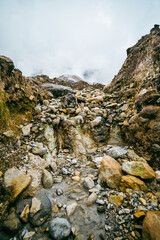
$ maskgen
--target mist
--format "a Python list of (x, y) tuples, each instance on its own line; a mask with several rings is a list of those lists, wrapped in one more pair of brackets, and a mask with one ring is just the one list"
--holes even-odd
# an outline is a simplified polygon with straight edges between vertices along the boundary
[(129, 0), (58, 0), (0, 0), (0, 55), (4, 55), (11, 58), (14, 62), (16, 67), (20, 69), (25, 76), (31, 76), (41, 74), (45, 74), (51, 77), (57, 77), (63, 74), (72, 74), (77, 75), (90, 82), (99, 82), (104, 84), (108, 84), (118, 72), (122, 65), (126, 57), (126, 49), (134, 45), (141, 36), (148, 34), (153, 25), (160, 23), (160, 13), (159, 15), (160, 3), (158, 0)]

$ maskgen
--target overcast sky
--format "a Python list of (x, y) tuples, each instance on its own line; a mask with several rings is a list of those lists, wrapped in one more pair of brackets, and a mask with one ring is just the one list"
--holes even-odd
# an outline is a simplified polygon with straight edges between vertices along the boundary
[(29, 76), (37, 74), (46, 74), (51, 77), (55, 77), (64, 74), (74, 74), (83, 77), (84, 73), (89, 72), (95, 74), (90, 74), (90, 81), (100, 82), (105, 84), (109, 83), (118, 72), (126, 57), (126, 49), (136, 43), (139, 38), (144, 35), (149, 33), (154, 24), (160, 24), (160, 0), (0, 0), (0, 55), (4, 55), (10, 57), (14, 62), (16, 67), (20, 69), (24, 75)]

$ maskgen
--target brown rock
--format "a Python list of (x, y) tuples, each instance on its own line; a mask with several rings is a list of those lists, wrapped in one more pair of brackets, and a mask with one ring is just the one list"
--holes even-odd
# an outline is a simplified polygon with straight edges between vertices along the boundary
[(121, 206), (123, 199), (124, 198), (120, 195), (110, 195), (109, 200), (109, 202), (118, 206)]
[(113, 158), (109, 156), (104, 156), (102, 160), (101, 165), (99, 177), (99, 180), (101, 184), (106, 184), (110, 187), (112, 188), (116, 188), (119, 184), (121, 180), (122, 174), (121, 165)]
[(127, 173), (132, 175), (141, 177), (143, 179), (150, 179), (155, 178), (155, 173), (153, 169), (146, 163), (142, 162), (130, 161), (132, 162), (126, 162), (122, 164), (122, 170)]
[(142, 231), (142, 236), (143, 240), (159, 240), (160, 238), (160, 212), (158, 211), (148, 211), (146, 215), (143, 222)]
[(30, 182), (29, 178), (16, 168), (14, 167), (10, 169), (9, 169), (5, 172), (4, 179), (4, 187), (10, 192), (11, 196), (11, 200), (13, 200), (22, 192), (27, 188)]
[(120, 190), (123, 192), (127, 191), (125, 190), (129, 188), (130, 189), (132, 189), (136, 191), (141, 191), (139, 190), (146, 192), (148, 190), (147, 187), (143, 181), (133, 176), (127, 175), (125, 176), (123, 176), (121, 180), (120, 186)]

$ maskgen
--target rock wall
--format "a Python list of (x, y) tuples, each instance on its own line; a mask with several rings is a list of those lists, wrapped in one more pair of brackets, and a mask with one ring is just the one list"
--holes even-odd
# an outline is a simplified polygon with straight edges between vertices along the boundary
[(160, 166), (159, 156), (160, 154), (160, 130), (159, 126), (160, 118), (160, 93), (159, 95), (160, 87), (160, 30), (158, 25), (156, 25), (151, 29), (150, 34), (144, 36), (132, 47), (127, 50), (127, 57), (123, 65), (118, 74), (114, 78), (110, 85), (105, 86), (104, 90), (108, 95), (111, 94), (115, 98), (117, 102), (126, 101), (130, 106), (130, 112), (128, 115), (129, 109), (127, 109), (124, 118), (125, 118), (123, 124), (121, 124), (121, 128), (123, 139), (133, 145), (140, 154), (144, 156), (150, 161), (152, 166), (156, 167)]

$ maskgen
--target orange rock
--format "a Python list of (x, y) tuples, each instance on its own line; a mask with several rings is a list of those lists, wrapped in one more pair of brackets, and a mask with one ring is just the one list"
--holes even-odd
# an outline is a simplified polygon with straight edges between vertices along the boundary
[(148, 211), (146, 215), (143, 222), (142, 229), (142, 239), (145, 240), (159, 240), (160, 238), (160, 211)]
[(104, 156), (102, 160), (101, 165), (99, 177), (99, 180), (101, 184), (106, 184), (110, 187), (112, 188), (116, 188), (119, 184), (121, 180), (122, 174), (121, 165), (113, 158), (107, 155), (108, 156)]
[(145, 216), (145, 212), (141, 211), (142, 212), (138, 212), (134, 213), (134, 216), (137, 218), (141, 218), (139, 217)]

